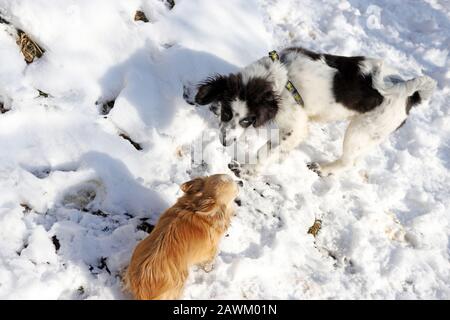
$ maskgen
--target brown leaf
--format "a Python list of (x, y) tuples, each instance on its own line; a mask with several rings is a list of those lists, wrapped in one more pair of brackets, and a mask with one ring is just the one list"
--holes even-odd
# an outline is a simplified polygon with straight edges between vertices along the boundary
[(134, 19), (136, 21), (143, 21), (144, 23), (148, 23), (149, 21), (144, 12), (139, 10), (137, 10)]
[(317, 219), (314, 222), (313, 226), (310, 227), (308, 231), (308, 234), (312, 234), (315, 238), (316, 237), (320, 230), (322, 226), (322, 221)]

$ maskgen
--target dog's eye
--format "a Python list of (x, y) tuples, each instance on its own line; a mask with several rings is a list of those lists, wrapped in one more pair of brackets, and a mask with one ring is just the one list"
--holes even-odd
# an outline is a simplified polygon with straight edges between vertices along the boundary
[(254, 116), (248, 116), (250, 117), (243, 118), (243, 119), (239, 121), (239, 123), (242, 127), (246, 128), (255, 123), (256, 119), (256, 117)]
[(210, 109), (209, 107), (210, 111), (211, 111), (217, 116), (221, 115), (220, 114), (220, 105), (217, 103), (213, 103), (212, 105), (211, 103)]
[(232, 119), (233, 115), (232, 117), (232, 112), (230, 110), (222, 108), (221, 115), (221, 121), (226, 122), (228, 122)]

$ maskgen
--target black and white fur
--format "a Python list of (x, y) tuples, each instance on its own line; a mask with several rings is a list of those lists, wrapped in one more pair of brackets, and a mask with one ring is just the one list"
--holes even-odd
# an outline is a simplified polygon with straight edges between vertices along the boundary
[[(220, 112), (221, 121), (220, 125), (221, 141), (224, 146), (228, 146), (238, 139), (251, 126), (258, 128), (264, 126), (270, 121), (274, 121), (280, 130), (279, 144), (269, 140), (257, 153), (257, 166), (245, 164), (230, 167), (236, 174), (243, 173), (251, 174), (256, 172), (278, 151), (281, 155), (285, 155), (307, 137), (309, 121), (327, 122), (351, 119), (344, 138), (342, 156), (334, 162), (318, 164), (312, 168), (323, 176), (334, 174), (354, 165), (355, 161), (368, 150), (379, 144), (404, 123), (411, 108), (425, 100), (429, 99), (436, 85), (435, 81), (427, 76), (423, 76), (407, 81), (396, 80), (384, 76), (385, 69), (381, 60), (364, 57), (345, 57), (326, 54), (320, 54), (301, 48), (289, 48), (280, 52), (280, 61), (273, 61), (268, 57), (263, 58), (246, 67), (237, 74), (215, 76), (207, 79), (201, 84), (195, 97), (195, 103), (201, 105), (211, 104), (211, 111)], [(285, 88), (288, 79), (296, 86), (304, 101), (304, 107), (300, 107), (289, 92)]]

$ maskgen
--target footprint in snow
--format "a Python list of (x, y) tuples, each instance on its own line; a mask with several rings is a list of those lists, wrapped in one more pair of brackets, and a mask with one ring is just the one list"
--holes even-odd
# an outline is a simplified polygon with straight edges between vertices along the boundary
[(90, 205), (96, 198), (100, 196), (102, 188), (102, 185), (100, 181), (93, 180), (82, 184), (75, 187), (70, 188), (65, 194), (62, 199), (61, 203), (66, 207), (80, 210), (84, 210), (88, 209)]

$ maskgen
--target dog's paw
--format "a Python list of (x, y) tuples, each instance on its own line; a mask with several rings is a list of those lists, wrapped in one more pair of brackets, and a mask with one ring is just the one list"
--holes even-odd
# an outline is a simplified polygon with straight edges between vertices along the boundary
[(322, 163), (322, 164), (314, 162), (310, 163), (307, 164), (308, 169), (316, 173), (319, 177), (324, 178), (330, 177), (332, 176), (336, 176), (345, 169), (345, 166), (342, 166), (339, 161), (334, 161), (336, 162), (328, 163)]
[(228, 168), (236, 175), (236, 177), (244, 179), (254, 176), (258, 173), (258, 170), (257, 165), (245, 164), (240, 164), (236, 161), (232, 161), (232, 162), (228, 164)]
[(213, 262), (208, 262), (204, 263), (200, 265), (199, 264), (199, 268), (205, 272), (205, 273), (209, 273), (213, 271), (214, 270), (214, 266)]
[(228, 164), (228, 168), (238, 177), (240, 178), (241, 168), (240, 164), (237, 162), (235, 161), (233, 161)]
[(323, 176), (320, 165), (316, 162), (311, 162), (307, 164), (307, 168), (312, 171), (316, 173), (319, 177), (323, 177)]
[(183, 98), (187, 103), (191, 105), (195, 105), (195, 92), (196, 94), (195, 86), (189, 83), (190, 84), (187, 84), (183, 85)]

